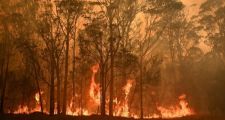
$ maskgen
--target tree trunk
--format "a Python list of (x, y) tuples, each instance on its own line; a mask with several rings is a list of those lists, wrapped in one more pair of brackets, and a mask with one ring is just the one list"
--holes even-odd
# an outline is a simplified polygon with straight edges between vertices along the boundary
[[(54, 67), (54, 59), (53, 54), (51, 57), (51, 79), (50, 77), (51, 81), (50, 84), (51, 82), (50, 87), (50, 115), (54, 115), (54, 70), (55, 72)], [(50, 53), (52, 54), (54, 53)]]
[[(65, 59), (65, 74), (64, 85), (64, 89), (63, 94), (64, 92), (63, 102), (63, 106), (62, 113), (65, 114), (66, 114), (67, 102), (67, 88), (68, 74), (68, 66), (69, 52), (69, 29), (67, 28), (66, 43), (66, 51), (65, 56), (66, 54)], [(67, 27), (69, 26), (68, 24)]]
[(110, 19), (109, 17), (110, 27), (110, 58), (111, 58), (110, 60), (111, 64), (110, 69), (111, 67), (110, 72), (110, 94), (109, 98), (110, 96), (109, 105), (109, 116), (113, 116), (113, 102), (114, 92), (113, 94), (114, 86), (114, 54), (113, 50), (114, 52), (113, 42), (114, 38), (113, 40), (113, 26), (112, 21), (113, 23), (112, 18), (112, 12), (110, 9), (110, 15), (109, 13), (110, 17), (109, 15)]
[(74, 36), (73, 49), (73, 60), (72, 67), (73, 65), (72, 78), (72, 85), (73, 89), (72, 87), (73, 91), (72, 89), (72, 96), (73, 94), (72, 98), (73, 102), (72, 100), (73, 104), (73, 107), (75, 107), (75, 76), (76, 72), (75, 74), (76, 70), (75, 72), (76, 63), (75, 59), (76, 55), (76, 30), (77, 18), (75, 18), (75, 26), (74, 30), (75, 28), (74, 32)]
[(59, 65), (60, 67), (59, 62), (58, 58), (57, 57), (56, 66), (56, 70), (57, 84), (57, 113), (60, 114), (61, 112), (61, 93), (60, 95), (61, 91), (61, 86), (60, 88), (61, 81), (60, 77), (59, 73), (60, 75), (59, 70)]
[(114, 58), (115, 57), (111, 56), (111, 72), (110, 87), (110, 94), (109, 109), (109, 116), (113, 116), (113, 104), (114, 90), (114, 68), (113, 70), (114, 62)]
[(40, 100), (39, 105), (40, 103), (41, 111), (43, 114), (43, 104), (41, 92), (39, 82), (37, 71), (37, 67), (36, 69), (35, 65), (33, 65), (35, 70), (35, 74), (36, 82), (37, 87)]
[(1, 97), (0, 111), (0, 113), (4, 113), (4, 102), (5, 94), (7, 83), (8, 76), (8, 72), (9, 58), (9, 52), (7, 55), (7, 61), (6, 66), (5, 73), (4, 77), (2, 74), (3, 82), (2, 90)]
[(5, 85), (4, 82), (5, 80), (3, 76), (4, 64), (4, 60), (1, 66), (1, 72), (0, 77), (1, 83), (2, 83), (0, 87), (1, 87), (1, 93), (0, 106), (0, 113), (1, 113), (5, 112), (3, 110), (3, 100), (4, 102), (3, 98), (4, 100), (3, 95), (3, 90)]
[(81, 84), (80, 95), (81, 93), (80, 102), (80, 110), (81, 114), (80, 112), (81, 116), (83, 116), (83, 79), (81, 79)]
[(106, 105), (105, 100), (105, 94), (106, 96), (105, 91), (105, 84), (104, 73), (105, 69), (104, 71), (105, 67), (103, 64), (103, 62), (101, 62), (100, 65), (101, 66), (100, 69), (100, 79), (101, 83), (100, 81), (101, 85), (100, 83), (101, 93), (101, 115), (104, 116), (106, 115), (105, 110), (105, 103)]
[(143, 119), (143, 58), (141, 55), (140, 66), (140, 119)]

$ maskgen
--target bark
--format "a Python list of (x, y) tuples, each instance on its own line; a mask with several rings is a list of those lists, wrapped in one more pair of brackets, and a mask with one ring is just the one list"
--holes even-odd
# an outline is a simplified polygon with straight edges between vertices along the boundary
[(105, 108), (105, 103), (106, 105), (105, 98), (105, 94), (106, 96), (105, 91), (105, 79), (104, 75), (105, 67), (102, 61), (100, 64), (100, 81), (101, 85), (100, 83), (101, 93), (101, 115), (104, 116), (106, 115)]
[(1, 97), (0, 111), (0, 113), (4, 113), (4, 104), (5, 100), (4, 102), (5, 98), (4, 100), (5, 96), (5, 94), (7, 83), (8, 75), (8, 71), (9, 59), (9, 55), (7, 61), (6, 65), (5, 74), (3, 78), (3, 83)]
[(111, 73), (110, 88), (110, 94), (109, 109), (109, 116), (113, 116), (113, 104), (114, 90), (114, 68), (113, 70), (114, 62), (114, 57), (115, 56), (111, 55)]
[(50, 115), (54, 115), (54, 77), (55, 71), (54, 67), (55, 69), (54, 64), (54, 56), (52, 52), (51, 55), (52, 53), (51, 60), (51, 76), (50, 80), (51, 78), (50, 91)]
[(83, 79), (81, 79), (81, 87), (80, 92), (81, 96), (80, 101), (80, 108), (81, 116), (83, 116)]
[(72, 85), (73, 89), (72, 93), (73, 97), (72, 96), (73, 100), (73, 107), (75, 107), (75, 75), (76, 75), (75, 71), (76, 73), (75, 69), (76, 65), (75, 67), (76, 63), (75, 59), (76, 55), (76, 30), (77, 26), (76, 28), (77, 20), (77, 16), (75, 19), (74, 37), (73, 48), (73, 60), (72, 64), (73, 68), (72, 75)]
[(35, 75), (37, 87), (40, 100), (40, 104), (39, 102), (41, 109), (42, 114), (43, 112), (43, 104), (41, 92), (39, 82), (37, 70), (34, 65), (35, 73)]
[(61, 85), (60, 87), (61, 81), (60, 77), (59, 73), (60, 75), (59, 66), (59, 61), (57, 58), (56, 65), (56, 70), (57, 84), (57, 113), (60, 114), (61, 112), (61, 98), (60, 100), (61, 96)]
[[(3, 93), (3, 89), (5, 85), (4, 82), (5, 80), (3, 75), (4, 73), (3, 74), (4, 68), (4, 60), (5, 62), (4, 58), (3, 58), (1, 66), (1, 70), (0, 79), (2, 84), (1, 87), (1, 93), (0, 106), (0, 113), (1, 113), (5, 112), (3, 110), (3, 103), (4, 105), (3, 101), (4, 103)], [(4, 56), (4, 55), (3, 54), (3, 56)]]
[(140, 67), (140, 119), (143, 119), (143, 58), (141, 54)]
[(69, 52), (69, 27), (68, 29), (69, 25), (69, 21), (66, 23), (68, 23), (67, 28), (66, 42), (66, 46), (65, 59), (65, 72), (64, 85), (64, 89), (63, 94), (64, 92), (63, 100), (63, 104), (62, 113), (65, 114), (66, 114), (67, 100), (67, 88), (68, 74), (68, 66)]
[(111, 57), (110, 61), (111, 63), (110, 76), (111, 74), (110, 79), (110, 93), (109, 108), (109, 116), (113, 116), (113, 102), (114, 92), (113, 94), (114, 86), (114, 54), (113, 50), (114, 52), (113, 41), (113, 26), (112, 21), (113, 23), (112, 18), (112, 10), (110, 10), (109, 15), (110, 19), (109, 17), (110, 31), (110, 59)]

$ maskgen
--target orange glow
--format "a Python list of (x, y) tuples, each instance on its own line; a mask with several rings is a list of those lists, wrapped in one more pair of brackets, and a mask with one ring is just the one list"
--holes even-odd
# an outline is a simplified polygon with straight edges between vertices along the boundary
[[(20, 113), (24, 114), (27, 114), (40, 111), (41, 109), (40, 104), (39, 106), (40, 98), (39, 93), (36, 93), (34, 97), (35, 102), (36, 106), (35, 107), (31, 109), (26, 105), (19, 105), (17, 109), (18, 110), (16, 110), (12, 113), (17, 114), (22, 114)], [(41, 93), (43, 93), (42, 91)]]
[(186, 100), (186, 95), (184, 94), (180, 96), (179, 97), (179, 104), (175, 106), (171, 106), (168, 108), (167, 108), (160, 106), (156, 108), (161, 112), (162, 118), (171, 118), (178, 117), (189, 116), (194, 114), (193, 110), (190, 108), (189, 107), (188, 102)]
[[(95, 82), (95, 77), (99, 69), (99, 64), (97, 64), (92, 67), (91, 68), (92, 74), (89, 88), (88, 92), (89, 96), (88, 104), (91, 105), (83, 108), (78, 107), (74, 108), (75, 104), (74, 106), (73, 98), (71, 99), (67, 108), (67, 115), (77, 116), (80, 115), (84, 115), (86, 116), (94, 114), (98, 114), (97, 112), (93, 112), (100, 106), (100, 89), (99, 84)], [(177, 104), (167, 106), (157, 105), (157, 113), (148, 113), (150, 114), (144, 117), (145, 118), (174, 118), (187, 116), (196, 114), (195, 113), (190, 107), (186, 99), (187, 98), (186, 94), (181, 94), (177, 99)], [(129, 101), (129, 97), (131, 93), (131, 90), (134, 86), (135, 80), (127, 80), (127, 81), (123, 88), (122, 89), (122, 97), (115, 97), (113, 101), (114, 105), (114, 114), (115, 116), (128, 117), (139, 118), (139, 114), (131, 113), (130, 110)], [(40, 97), (38, 93), (37, 92), (34, 96), (35, 106), (34, 108), (30, 108), (26, 105), (19, 105), (19, 107), (12, 113), (17, 114), (29, 114), (35, 112), (37, 112), (41, 110), (40, 105)], [(48, 114), (48, 113), (44, 107), (44, 112)], [(151, 92), (149, 93), (152, 94), (156, 94), (157, 93)], [(139, 110), (137, 108), (136, 112), (138, 113)], [(108, 104), (108, 100), (106, 100), (107, 105)], [(43, 94), (43, 91), (40, 93)]]
[[(125, 98), (123, 102), (118, 102), (120, 103), (116, 105), (116, 109), (115, 112), (116, 110), (115, 114), (116, 116), (129, 117), (130, 115), (129, 111), (128, 98), (130, 91), (131, 87), (132, 89), (133, 80), (127, 80), (127, 84), (123, 87), (123, 90), (125, 94)], [(118, 103), (117, 100), (117, 98), (115, 99), (116, 103)]]
[(95, 78), (96, 74), (97, 73), (99, 68), (99, 64), (94, 65), (91, 69), (92, 71), (91, 83), (90, 86), (89, 94), (92, 99), (95, 103), (95, 104), (100, 105), (100, 85), (95, 82)]

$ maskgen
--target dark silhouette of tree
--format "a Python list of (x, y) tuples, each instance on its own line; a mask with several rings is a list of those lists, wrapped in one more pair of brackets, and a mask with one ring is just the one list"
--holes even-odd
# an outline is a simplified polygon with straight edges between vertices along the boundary
[(144, 70), (144, 65), (146, 65), (148, 63), (149, 59), (149, 55), (155, 48), (161, 39), (161, 37), (166, 28), (167, 28), (170, 21), (176, 12), (177, 11), (181, 10), (183, 8), (183, 4), (182, 3), (175, 0), (156, 0), (158, 1), (147, 0), (146, 3), (143, 8), (143, 12), (144, 12), (146, 16), (145, 21), (146, 24), (145, 31), (143, 39), (138, 39), (137, 41), (137, 45), (139, 60), (139, 69), (140, 77), (139, 75), (140, 97), (140, 117), (142, 120), (144, 116), (143, 105), (143, 76), (145, 71)]
[(219, 55), (221, 55), (221, 59), (224, 60), (225, 46), (224, 47), (225, 31), (225, 19), (224, 15), (225, 7), (225, 2), (222, 0), (216, 0), (214, 1), (208, 0), (201, 5), (199, 14), (201, 26), (204, 32), (205, 30), (206, 34), (204, 37), (208, 40), (205, 42), (209, 43), (218, 54)]
[[(64, 80), (63, 99), (63, 104), (62, 113), (65, 114), (66, 114), (67, 102), (67, 94), (68, 74), (69, 56), (70, 40), (73, 34), (74, 35), (75, 35), (77, 31), (76, 30), (77, 26), (77, 21), (80, 16), (80, 14), (82, 10), (82, 2), (79, 0), (60, 0), (58, 1), (57, 2), (57, 11), (59, 11), (59, 13), (58, 14), (61, 21), (62, 28), (64, 32), (63, 31), (65, 38), (65, 69)], [(75, 70), (75, 42), (76, 36), (74, 36), (73, 59), (73, 70), (72, 74), (73, 78), (73, 87), (74, 85), (73, 92), (73, 99), (75, 96), (75, 84), (74, 86), (75, 80), (75, 76), (74, 78)], [(75, 27), (75, 31), (74, 29)]]
[[(35, 75), (37, 88), (39, 92), (40, 97), (41, 97), (39, 84), (37, 76), (41, 72), (37, 69), (40, 69), (36, 60), (32, 54), (32, 45), (28, 45), (27, 43), (32, 41), (30, 40), (33, 39), (33, 34), (35, 30), (35, 14), (37, 10), (37, 2), (33, 1), (29, 1), (23, 0), (21, 1), (16, 2), (10, 1), (1, 1), (1, 7), (0, 5), (1, 13), (1, 25), (2, 29), (0, 43), (1, 41), (1, 49), (2, 53), (1, 62), (1, 72), (0, 77), (2, 82), (1, 99), (1, 101), (0, 110), (2, 114), (4, 111), (4, 101), (7, 84), (7, 79), (9, 79), (9, 65), (14, 63), (12, 62), (10, 63), (12, 56), (14, 54), (14, 49), (18, 49), (27, 51), (26, 55), (25, 59), (26, 58), (30, 59), (28, 64), (32, 64), (32, 68), (36, 68), (32, 70)], [(42, 102), (43, 101), (40, 101), (41, 107), (41, 111), (43, 111)], [(27, 31), (26, 27), (29, 27), (31, 31)], [(13, 30), (11, 26), (15, 26)], [(22, 7), (21, 11), (18, 10)]]

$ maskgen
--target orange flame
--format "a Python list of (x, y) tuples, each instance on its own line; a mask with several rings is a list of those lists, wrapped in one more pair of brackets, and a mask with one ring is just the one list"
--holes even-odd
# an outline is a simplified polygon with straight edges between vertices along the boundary
[(100, 105), (100, 88), (99, 83), (98, 85), (95, 81), (95, 76), (98, 71), (99, 67), (99, 64), (95, 64), (97, 65), (94, 65), (91, 69), (93, 73), (92, 74), (91, 82), (90, 87), (89, 94), (92, 99), (95, 103), (95, 104)]
[[(186, 96), (187, 95), (183, 94), (178, 97), (179, 102), (175, 105), (169, 106), (157, 106), (158, 113), (151, 113), (148, 115), (143, 118), (174, 118), (187, 116), (195, 114), (193, 110), (190, 108), (188, 103), (186, 100)], [(119, 100), (116, 96), (113, 101), (114, 105), (114, 115), (117, 116), (128, 117), (139, 118), (139, 115), (130, 112), (129, 103), (129, 97), (131, 89), (133, 86), (134, 80), (127, 80), (127, 82), (122, 89), (124, 93), (124, 98)], [(100, 105), (100, 88), (99, 84), (95, 82), (95, 77), (99, 69), (99, 64), (97, 64), (91, 67), (92, 73), (90, 86), (89, 91), (89, 96), (92, 100), (87, 102), (91, 105), (94, 103), (94, 106), (91, 107), (95, 107)], [(40, 104), (39, 106), (40, 100), (40, 96), (37, 92), (34, 96), (35, 103), (35, 107), (31, 109), (26, 105), (19, 105), (17, 110), (16, 110), (12, 113), (16, 114), (29, 114), (31, 113), (40, 111)], [(83, 115), (87, 116), (92, 114), (93, 113), (93, 109), (89, 109), (90, 105), (86, 108), (79, 108), (81, 107), (74, 108), (74, 103), (72, 98), (67, 108), (67, 115), (72, 115), (74, 116)], [(46, 110), (43, 112), (48, 113), (45, 108), (44, 110)], [(43, 91), (40, 93), (43, 94)]]
[[(133, 84), (133, 80), (127, 80), (127, 83), (123, 88), (125, 95), (124, 103), (123, 101), (122, 104), (117, 104), (117, 106), (118, 106), (116, 111), (117, 111), (115, 114), (116, 116), (129, 117), (129, 113), (130, 115), (129, 111), (128, 98), (128, 97)], [(117, 98), (115, 99), (116, 101), (117, 103)]]
[(168, 107), (170, 108), (161, 107), (163, 106), (159, 106), (156, 108), (160, 111), (162, 118), (169, 118), (180, 117), (189, 116), (194, 114), (193, 110), (190, 107), (189, 109), (188, 102), (186, 100), (186, 96), (185, 94), (181, 94), (183, 95), (179, 96), (179, 105)]
[[(36, 105), (35, 108), (29, 109), (30, 108), (26, 105), (19, 105), (17, 109), (18, 110), (16, 110), (12, 113), (17, 114), (22, 114), (20, 113), (25, 114), (27, 114), (40, 111), (41, 109), (40, 104), (39, 106), (40, 98), (39, 93), (36, 93), (34, 97), (35, 101), (36, 101)], [(41, 94), (43, 93), (42, 91)]]

